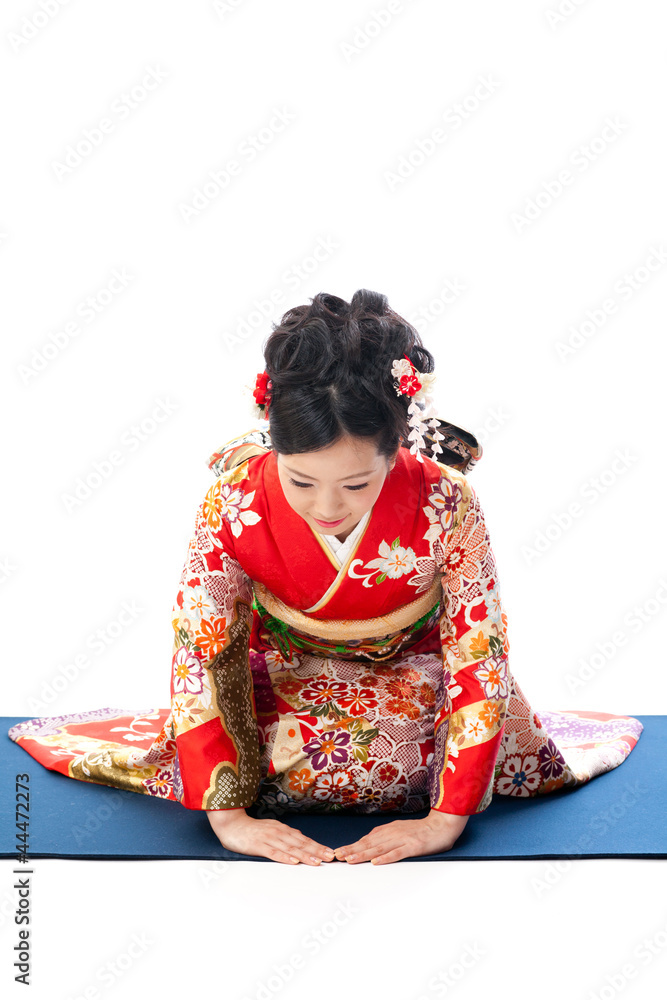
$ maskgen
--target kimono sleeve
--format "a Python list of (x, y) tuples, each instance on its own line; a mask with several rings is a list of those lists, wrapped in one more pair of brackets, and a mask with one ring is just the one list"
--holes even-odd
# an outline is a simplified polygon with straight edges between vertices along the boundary
[(440, 635), (443, 657), (444, 681), (441, 701), (436, 707), (434, 730), (434, 754), (429, 773), (429, 795), (432, 809), (456, 815), (468, 815), (484, 811), (491, 804), (495, 763), (503, 735), (509, 694), (508, 644), (505, 615), (500, 602), (497, 568), (479, 499), (465, 477), (461, 475), (448, 484), (451, 491), (461, 493), (451, 529), (442, 540), (436, 556), (441, 574), (444, 610), (440, 620)]
[(209, 488), (197, 511), (195, 524), (172, 613), (174, 633), (171, 681), (171, 718), (176, 747), (174, 774), (174, 794), (185, 808), (202, 810), (248, 807), (256, 800), (261, 780), (256, 708), (249, 659), (249, 640), (252, 623), (253, 585), (234, 555), (233, 537), (226, 520), (220, 479)]

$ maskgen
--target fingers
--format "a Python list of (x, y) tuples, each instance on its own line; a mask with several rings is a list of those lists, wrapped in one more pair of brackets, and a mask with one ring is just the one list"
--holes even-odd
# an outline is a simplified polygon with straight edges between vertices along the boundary
[(368, 834), (352, 844), (337, 849), (336, 853), (339, 860), (345, 860), (352, 864), (369, 861), (375, 864), (386, 864), (408, 857), (450, 851), (456, 840), (449, 829), (437, 828), (424, 819), (418, 820), (400, 821), (375, 828)]
[(343, 845), (335, 849), (337, 857), (349, 857), (350, 854), (362, 851), (372, 845), (376, 845), (381, 840), (391, 837), (392, 831), (387, 832), (389, 824), (380, 827), (376, 827), (353, 843), (347, 845)]
[(408, 853), (404, 846), (393, 849), (384, 854), (380, 854), (370, 858), (371, 864), (382, 864), (391, 863), (400, 860), (408, 855)]
[(388, 849), (389, 845), (383, 844), (356, 851), (347, 855), (341, 859), (350, 864), (355, 864), (370, 861), (374, 863), (385, 863), (398, 860), (408, 855), (406, 844), (398, 844)]
[(352, 844), (336, 848), (336, 856), (339, 860), (354, 864), (367, 861), (386, 863), (397, 860), (408, 855), (405, 835), (395, 828), (391, 830), (388, 824), (381, 827), (374, 828), (371, 832)]
[(304, 863), (314, 866), (318, 866), (323, 862), (329, 862), (335, 859), (334, 853), (329, 847), (322, 845), (298, 831), (278, 822), (275, 830), (266, 830), (268, 848), (274, 851), (274, 860), (289, 864)]
[(244, 814), (214, 827), (218, 839), (225, 849), (252, 856), (261, 856), (285, 864), (295, 864), (302, 863), (318, 866), (324, 861), (334, 860), (335, 856), (332, 850), (283, 823), (273, 819), (257, 819)]
[(373, 828), (369, 833), (364, 835), (353, 843), (335, 848), (337, 857), (341, 858), (342, 855), (349, 856), (350, 853), (355, 853), (371, 845), (390, 839), (395, 838), (404, 828), (402, 824), (406, 821), (393, 821)]

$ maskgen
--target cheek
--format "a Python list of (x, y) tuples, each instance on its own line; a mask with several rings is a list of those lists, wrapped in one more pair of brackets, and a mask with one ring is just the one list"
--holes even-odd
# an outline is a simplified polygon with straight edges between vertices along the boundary
[(284, 489), (284, 493), (288, 503), (295, 511), (303, 511), (310, 505), (311, 499), (310, 495), (312, 491), (298, 488), (288, 485)]
[(379, 494), (379, 489), (368, 488), (365, 490), (357, 492), (353, 491), (348, 494), (348, 504), (351, 510), (356, 511), (364, 512), (373, 506)]

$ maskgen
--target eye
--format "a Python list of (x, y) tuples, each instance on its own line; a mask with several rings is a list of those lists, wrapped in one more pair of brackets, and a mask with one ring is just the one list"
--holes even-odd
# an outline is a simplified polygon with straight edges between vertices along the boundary
[[(312, 484), (300, 482), (288, 477), (290, 484), (302, 488), (308, 488), (312, 486)], [(354, 491), (365, 489), (370, 483), (365, 483), (361, 484), (350, 486), (345, 487), (346, 489)]]

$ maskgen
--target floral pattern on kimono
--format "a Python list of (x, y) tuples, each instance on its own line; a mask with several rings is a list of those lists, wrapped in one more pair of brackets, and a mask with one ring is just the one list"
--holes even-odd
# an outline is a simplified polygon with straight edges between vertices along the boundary
[(466, 432), (449, 424), (451, 465), (416, 459), (404, 448), (367, 519), (340, 560), (318, 534), (285, 501), (267, 431), (256, 431), (232, 440), (208, 460), (216, 478), (199, 504), (172, 611), (173, 640), (168, 709), (105, 709), (20, 722), (8, 734), (43, 765), (71, 777), (173, 800), (192, 810), (236, 808), (362, 812), (436, 810), (465, 816), (487, 809), (493, 793), (523, 798), (575, 787), (621, 764), (634, 747), (644, 727), (633, 717), (588, 711), (535, 712), (510, 670), (507, 619), (500, 599), (498, 573), (480, 502), (465, 473), (481, 453), (473, 437), (467, 461), (462, 451)]

